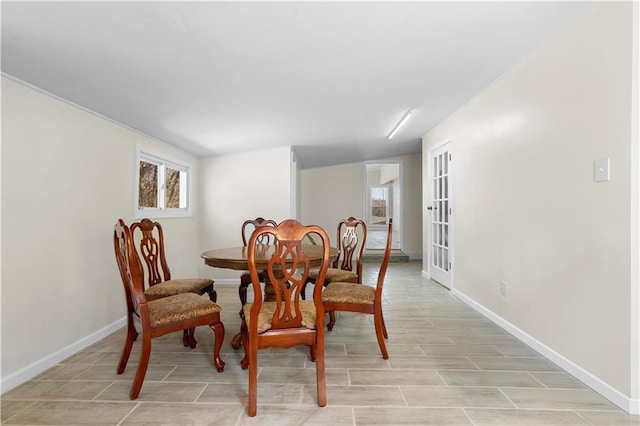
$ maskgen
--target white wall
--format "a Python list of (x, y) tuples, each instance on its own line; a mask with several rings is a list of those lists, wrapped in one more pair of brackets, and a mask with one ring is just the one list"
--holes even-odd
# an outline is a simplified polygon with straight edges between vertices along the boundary
[(380, 184), (385, 184), (399, 177), (399, 164), (382, 164), (380, 168)]
[(363, 217), (364, 202), (363, 177), (363, 163), (351, 163), (342, 165), (307, 169), (301, 170), (301, 221), (306, 224), (317, 224), (326, 230), (332, 245), (337, 245), (336, 238), (337, 225), (340, 220), (352, 216), (358, 218)]
[[(130, 223), (133, 215), (136, 144), (144, 144), (192, 162), (194, 158), (64, 102), (3, 77), (2, 82), (2, 333), (2, 391), (5, 391), (49, 367), (124, 323), (125, 307), (124, 294), (113, 251), (112, 230), (118, 217)], [(195, 246), (196, 228), (194, 219), (164, 219), (169, 261), (174, 276), (196, 274), (199, 260)]]
[[(199, 190), (196, 197), (199, 201), (199, 215), (198, 242), (199, 254), (210, 249), (237, 246), (242, 246), (241, 231), (242, 223), (247, 219), (254, 219), (259, 216), (279, 222), (290, 217), (292, 200), (291, 193), (291, 147), (282, 147), (273, 149), (205, 158), (198, 160), (198, 174)], [(209, 277), (217, 281), (234, 279), (240, 276), (241, 272), (208, 267), (202, 261), (199, 268), (200, 276)]]
[[(427, 154), (431, 146), (451, 137), (453, 144), (453, 243), (455, 256), (453, 288), (458, 295), (523, 332), (569, 365), (580, 377), (619, 405), (629, 407), (631, 364), (639, 361), (630, 358), (631, 312), (629, 297), (637, 283), (630, 280), (631, 72), (632, 4), (623, 2), (598, 4), (532, 55), (423, 137), (424, 197), (429, 195)], [(593, 161), (602, 158), (611, 159), (611, 182), (593, 182)], [(500, 281), (508, 281), (508, 297), (500, 296)], [(425, 263), (428, 256), (425, 236)]]
[(365, 185), (367, 181), (371, 184), (379, 185), (381, 181), (380, 174), (380, 168), (375, 168), (373, 169), (367, 170), (366, 175), (366, 180)]
[[(336, 228), (339, 221), (350, 216), (359, 217), (364, 217), (364, 180), (363, 163), (350, 163), (344, 165), (307, 169), (301, 171), (301, 182), (302, 190), (301, 217), (303, 222), (317, 224), (326, 229), (334, 245)], [(422, 218), (421, 214), (422, 194), (421, 170), (422, 166), (420, 153), (412, 155), (383, 159), (390, 161), (403, 161), (404, 207), (404, 251), (409, 254), (420, 254), (422, 250)]]
[(392, 158), (392, 160), (403, 159), (403, 185), (404, 209), (403, 240), (404, 251), (412, 258), (423, 253), (422, 246), (422, 236), (423, 232), (422, 221), (422, 169), (421, 154)]
[(291, 181), (290, 183), (291, 207), (290, 218), (298, 219), (299, 215), (301, 202), (300, 197), (300, 174), (301, 170), (295, 153), (292, 149), (290, 153), (291, 159), (290, 169), (291, 173), (290, 177)]
[(635, 401), (630, 410), (635, 413), (640, 413), (640, 284), (634, 286), (634, 283), (640, 283), (640, 3), (634, 1), (633, 8), (633, 31), (632, 100), (632, 106), (631, 113), (632, 121), (631, 174), (631, 280), (630, 298), (631, 306), (631, 331), (630, 335), (631, 343), (631, 398)]

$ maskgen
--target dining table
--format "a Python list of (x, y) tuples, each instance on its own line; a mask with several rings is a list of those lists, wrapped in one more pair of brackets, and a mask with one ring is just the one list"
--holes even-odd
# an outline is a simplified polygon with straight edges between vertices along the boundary
[[(249, 271), (248, 258), (248, 247), (244, 246), (220, 248), (206, 251), (200, 255), (206, 265), (213, 267), (243, 271)], [(257, 245), (255, 260), (258, 269), (266, 272), (267, 266), (269, 261), (275, 252), (275, 245), (265, 245)], [(311, 267), (317, 267), (321, 265), (323, 257), (323, 247), (318, 245), (306, 244), (302, 244), (302, 249), (309, 261)], [(263, 273), (265, 283), (264, 290), (264, 301), (275, 301), (275, 292), (269, 281), (267, 273)], [(234, 349), (239, 349), (242, 345), (240, 332), (233, 337), (231, 344)], [(330, 263), (334, 261), (338, 255), (338, 250), (332, 246), (330, 249)]]

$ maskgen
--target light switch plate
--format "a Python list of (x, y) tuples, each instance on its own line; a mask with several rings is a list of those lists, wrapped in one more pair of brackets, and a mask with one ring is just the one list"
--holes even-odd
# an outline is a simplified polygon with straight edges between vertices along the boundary
[(594, 161), (594, 182), (601, 182), (610, 181), (610, 161), (607, 157), (607, 159), (600, 159)]

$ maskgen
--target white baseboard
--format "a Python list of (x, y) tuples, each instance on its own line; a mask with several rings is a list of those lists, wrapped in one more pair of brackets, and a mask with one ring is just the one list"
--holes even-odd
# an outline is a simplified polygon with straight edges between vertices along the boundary
[(126, 316), (109, 325), (35, 362), (7, 376), (0, 379), (0, 394), (8, 391), (26, 382), (32, 378), (45, 371), (67, 358), (86, 348), (126, 325)]
[(581, 367), (528, 334), (493, 312), (457, 290), (452, 288), (451, 294), (464, 302), (496, 324), (510, 333), (527, 345), (541, 354), (616, 405), (631, 414), (640, 414), (640, 400), (633, 399), (619, 391)]
[(411, 260), (422, 260), (423, 256), (422, 257), (422, 253), (406, 253), (408, 256), (410, 261)]

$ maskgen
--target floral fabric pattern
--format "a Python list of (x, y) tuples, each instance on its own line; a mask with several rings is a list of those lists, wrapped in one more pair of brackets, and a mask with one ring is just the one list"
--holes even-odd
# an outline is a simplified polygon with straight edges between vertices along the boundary
[[(326, 274), (325, 279), (325, 283), (340, 282), (344, 281), (357, 280), (358, 277), (356, 273), (351, 271), (339, 269), (340, 268), (328, 268)], [(317, 279), (319, 272), (319, 268), (310, 269), (308, 277), (313, 279)]]
[(192, 293), (203, 294), (206, 288), (212, 285), (213, 281), (209, 279), (193, 278), (191, 279), (175, 279), (162, 282), (154, 285), (144, 291), (145, 296), (150, 299), (154, 299), (185, 293)]
[[(276, 302), (263, 302), (261, 310), (258, 315), (258, 334), (263, 333), (272, 328), (272, 319), (276, 306)], [(313, 301), (307, 300), (300, 300), (300, 309), (302, 316), (302, 325), (307, 328), (312, 329), (316, 329), (316, 309)], [(243, 308), (244, 317), (248, 327), (250, 326), (250, 312), (253, 305), (252, 303), (247, 303)]]
[(364, 304), (373, 304), (375, 299), (375, 288), (367, 285), (355, 283), (334, 282), (328, 285), (322, 293), (322, 298), (323, 302), (345, 303)]
[(210, 301), (208, 298), (202, 297), (194, 293), (184, 293), (147, 302), (150, 313), (150, 323), (151, 327), (156, 327), (183, 320), (214, 313), (221, 312), (222, 308), (218, 305)]

